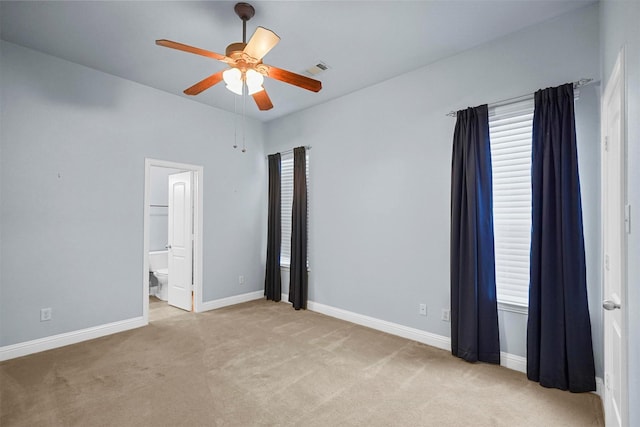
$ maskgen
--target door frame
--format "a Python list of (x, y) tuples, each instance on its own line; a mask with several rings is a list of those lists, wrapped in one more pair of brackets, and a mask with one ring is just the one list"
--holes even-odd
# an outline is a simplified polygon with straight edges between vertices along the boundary
[[(605, 223), (605, 193), (607, 189), (607, 183), (606, 156), (611, 155), (606, 153), (608, 141), (606, 141), (608, 127), (608, 123), (606, 107), (611, 88), (619, 85), (621, 110), (620, 114), (620, 138), (619, 157), (616, 162), (621, 169), (621, 178), (620, 187), (616, 189), (620, 196), (622, 213), (626, 217), (627, 195), (627, 140), (626, 131), (627, 127), (626, 104), (627, 90), (625, 74), (625, 49), (621, 48), (610, 76), (603, 89), (601, 100), (601, 195), (602, 241), (601, 258), (603, 269), (606, 268), (606, 257), (604, 244), (605, 238), (605, 229), (613, 229), (614, 225)], [(628, 232), (625, 225), (621, 231), (622, 235), (620, 240), (620, 296), (622, 301), (621, 326), (621, 377), (619, 381), (622, 409), (620, 414), (622, 426), (628, 425), (629, 404), (628, 395), (628, 301), (627, 271), (628, 261)], [(610, 351), (607, 347), (606, 330), (606, 312), (602, 308), (604, 377), (604, 384), (602, 396), (606, 422), (609, 407), (608, 374), (607, 370), (608, 366), (607, 356)], [(602, 284), (602, 300), (608, 299), (609, 295), (604, 294), (606, 290), (604, 276), (607, 272), (603, 271)], [(624, 216), (621, 220), (625, 222)]]
[(151, 200), (150, 187), (150, 167), (159, 167), (184, 170), (193, 172), (192, 190), (193, 194), (193, 219), (194, 233), (193, 256), (193, 272), (194, 312), (201, 312), (203, 304), (203, 166), (149, 158), (145, 158), (144, 181), (143, 214), (143, 274), (142, 297), (143, 319), (146, 325), (149, 321), (149, 262), (148, 258), (149, 242), (150, 204)]

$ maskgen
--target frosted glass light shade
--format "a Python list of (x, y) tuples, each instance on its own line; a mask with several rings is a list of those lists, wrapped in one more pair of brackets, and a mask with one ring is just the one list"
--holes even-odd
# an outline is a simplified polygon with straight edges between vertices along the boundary
[(255, 94), (256, 93), (264, 90), (264, 87), (260, 86), (258, 86), (251, 88), (252, 87), (248, 87), (248, 94), (251, 95)]
[(262, 87), (263, 81), (264, 83), (264, 78), (262, 74), (252, 69), (246, 71), (245, 79), (248, 89), (248, 95), (252, 95), (265, 89)]
[(232, 92), (238, 95), (242, 95), (243, 89), (243, 85), (241, 81), (237, 84), (229, 85), (226, 85), (226, 88)]
[(223, 79), (227, 85), (232, 85), (230, 86), (236, 85), (242, 81), (241, 79), (242, 75), (241, 71), (239, 69), (235, 68), (231, 68), (229, 69), (224, 71), (223, 74)]
[(236, 68), (231, 68), (223, 72), (223, 80), (225, 81), (227, 89), (239, 95), (242, 95), (243, 84), (242, 79), (242, 74), (240, 70)]

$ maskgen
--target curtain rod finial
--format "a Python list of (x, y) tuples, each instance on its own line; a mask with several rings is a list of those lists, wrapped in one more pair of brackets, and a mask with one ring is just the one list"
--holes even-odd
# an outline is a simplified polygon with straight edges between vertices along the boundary
[(589, 84), (589, 83), (593, 82), (593, 79), (591, 78), (582, 78), (575, 82), (573, 84), (574, 89), (576, 89)]

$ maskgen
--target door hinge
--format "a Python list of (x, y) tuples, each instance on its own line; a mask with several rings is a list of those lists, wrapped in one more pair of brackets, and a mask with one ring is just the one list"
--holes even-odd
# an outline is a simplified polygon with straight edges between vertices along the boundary
[(631, 233), (631, 205), (626, 203), (625, 208), (624, 219), (625, 225), (625, 229), (628, 235), (629, 234)]
[(608, 254), (605, 254), (605, 269), (608, 271), (610, 269), (610, 265), (609, 256)]
[(607, 151), (608, 151), (608, 136), (605, 136), (604, 139), (604, 150)]

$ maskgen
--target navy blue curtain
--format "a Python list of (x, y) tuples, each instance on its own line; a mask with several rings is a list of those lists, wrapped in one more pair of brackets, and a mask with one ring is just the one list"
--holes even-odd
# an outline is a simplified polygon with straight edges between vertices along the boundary
[(532, 223), (528, 331), (527, 336), (527, 377), (543, 386), (578, 392), (596, 390), (590, 318), (588, 308), (582, 214), (574, 117), (574, 96), (572, 83), (558, 87), (541, 90), (535, 93), (535, 105), (533, 125), (532, 178)]
[(307, 309), (308, 278), (307, 259), (307, 216), (306, 150), (305, 147), (299, 147), (294, 149), (294, 170), (291, 243), (290, 276), (290, 283), (289, 300), (292, 304), (294, 309)]
[(450, 260), (451, 294), (451, 336), (452, 354), (470, 362), (480, 361), (500, 364), (500, 352), (495, 277), (495, 265), (492, 202), (492, 174), (487, 104), (479, 107), (458, 111), (453, 143), (451, 187), (451, 252)]
[(280, 263), (281, 241), (281, 180), (280, 169), (281, 157), (279, 153), (268, 155), (269, 179), (268, 206), (268, 223), (267, 252), (264, 294), (267, 300), (272, 300), (277, 302), (281, 300), (281, 274)]

